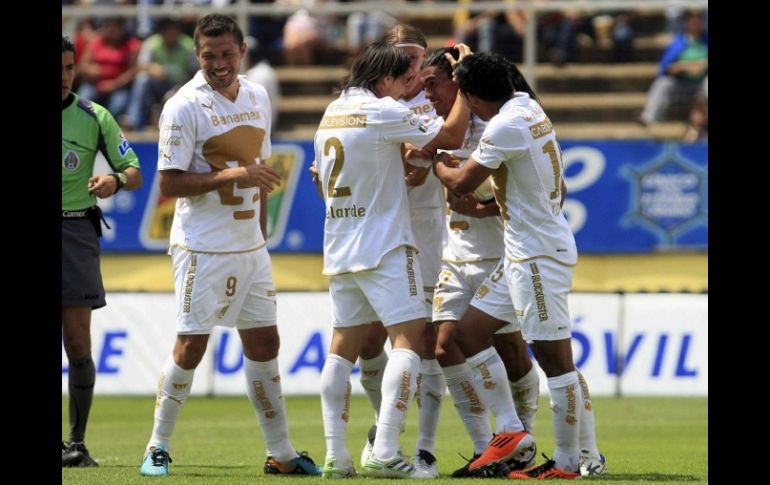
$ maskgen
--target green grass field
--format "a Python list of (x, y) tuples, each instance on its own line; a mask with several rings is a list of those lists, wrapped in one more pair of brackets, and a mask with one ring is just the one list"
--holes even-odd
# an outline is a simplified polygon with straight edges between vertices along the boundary
[[(222, 398), (191, 397), (185, 405), (176, 428), (173, 441), (171, 475), (165, 478), (139, 477), (139, 464), (151, 431), (155, 397), (113, 397), (95, 396), (86, 441), (92, 455), (100, 464), (100, 468), (80, 469), (62, 469), (62, 484), (133, 484), (157, 481), (166, 484), (252, 484), (256, 481), (269, 484), (320, 483), (321, 478), (277, 476), (265, 476), (262, 471), (265, 449), (253, 410), (246, 397)], [(665, 483), (708, 483), (708, 398), (594, 398), (599, 448), (607, 458), (609, 475), (591, 480), (616, 484)], [(287, 398), (291, 439), (297, 450), (307, 450), (317, 463), (323, 461), (325, 449), (319, 396)], [(436, 454), (442, 477), (433, 483), (457, 482), (457, 479), (443, 478), (465, 463), (458, 453), (468, 456), (472, 450), (471, 443), (452, 405), (451, 398), (446, 397), (442, 411)], [(356, 465), (369, 427), (374, 418), (366, 397), (354, 395), (349, 430), (349, 446)], [(554, 446), (547, 398), (542, 398), (535, 428), (539, 451), (551, 455)], [(410, 410), (406, 432), (401, 437), (404, 453), (411, 457), (417, 433), (417, 413), (414, 405)], [(62, 399), (62, 437), (67, 437), (68, 400), (65, 395)], [(373, 479), (349, 479), (345, 484), (354, 485)]]

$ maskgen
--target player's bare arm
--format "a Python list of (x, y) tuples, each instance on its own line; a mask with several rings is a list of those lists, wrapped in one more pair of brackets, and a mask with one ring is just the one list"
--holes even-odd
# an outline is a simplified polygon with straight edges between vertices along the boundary
[(320, 179), (316, 159), (311, 164), (308, 170), (310, 172), (312, 181), (315, 186), (319, 196), (323, 200), (323, 192)]
[(481, 218), (496, 216), (500, 216), (500, 210), (496, 203), (492, 202), (485, 204), (480, 203), (473, 194), (457, 195), (450, 192), (447, 195), (447, 199), (450, 209), (459, 214), (465, 215), (470, 217)]
[(404, 164), (406, 186), (418, 186), (424, 183), (429, 170), (432, 165), (432, 160), (434, 153), (423, 149), (420, 149), (412, 145), (408, 144), (404, 154), (405, 166)]
[(465, 165), (460, 168), (453, 168), (447, 165), (442, 157), (437, 157), (434, 161), (434, 171), (443, 184), (452, 192), (456, 194), (466, 194), (476, 189), (486, 178), (492, 174), (493, 170), (478, 164), (473, 158), (469, 158)]
[(163, 195), (169, 197), (186, 197), (200, 195), (216, 190), (230, 183), (239, 182), (253, 186), (257, 186), (270, 192), (280, 183), (280, 175), (276, 170), (265, 164), (253, 164), (246, 166), (231, 167), (206, 173), (192, 173), (179, 170), (168, 170), (160, 171), (160, 188)]

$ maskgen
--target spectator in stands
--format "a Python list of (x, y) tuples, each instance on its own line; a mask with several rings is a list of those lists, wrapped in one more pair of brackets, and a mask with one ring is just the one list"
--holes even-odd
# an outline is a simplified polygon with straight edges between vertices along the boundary
[(374, 9), (351, 13), (347, 19), (347, 46), (352, 56), (357, 55), (363, 47), (373, 41), (381, 38), (387, 30), (393, 27), (398, 23), (397, 19), (381, 10)]
[(138, 73), (132, 87), (130, 104), (125, 121), (126, 126), (135, 129), (141, 129), (146, 125), (150, 108), (161, 101), (170, 91), (174, 91), (190, 79), (197, 69), (197, 62), (194, 51), (194, 43), (192, 38), (181, 32), (181, 25), (178, 21), (166, 18), (158, 21), (158, 32), (146, 39), (139, 54), (138, 65)]
[(631, 12), (618, 12), (614, 19), (614, 24), (612, 30), (612, 58), (613, 62), (628, 62), (632, 60), (633, 52), (633, 42), (635, 35), (635, 31), (633, 27), (634, 14)]
[(87, 45), (78, 65), (78, 69), (82, 77), (82, 84), (79, 89), (78, 94), (82, 97), (92, 100), (106, 107), (115, 117), (119, 117), (127, 110), (129, 102), (131, 85), (137, 73), (137, 60), (139, 51), (141, 47), (141, 41), (127, 32), (125, 18), (110, 18), (103, 21), (96, 34)]
[(704, 80), (703, 89), (696, 96), (695, 102), (690, 112), (689, 117), (690, 125), (684, 137), (683, 141), (688, 142), (693, 142), (699, 140), (708, 138), (708, 77)]
[[(248, 26), (248, 37), (256, 39), (256, 43), (270, 63), (277, 64), (283, 62), (283, 32), (286, 21), (286, 17), (278, 17), (270, 15), (256, 15), (249, 17)], [(250, 0), (250, 4), (272, 4), (275, 0)]]
[(701, 12), (691, 11), (684, 14), (684, 31), (676, 36), (666, 49), (660, 62), (659, 74), (653, 83), (648, 94), (647, 103), (640, 117), (640, 121), (644, 124), (661, 121), (667, 118), (672, 107), (688, 109), (692, 105), (698, 94), (703, 92), (708, 74), (708, 37), (705, 26), (705, 19)]
[[(112, 116), (105, 108), (73, 93), (71, 89), (75, 74), (74, 45), (68, 38), (62, 37), (62, 277), (62, 338), (68, 360), (69, 418), (70, 423), (69, 442), (62, 442), (62, 467), (94, 467), (99, 465), (90, 455), (84, 443), (86, 427), (92, 402), (95, 379), (95, 368), (91, 353), (90, 327), (92, 310), (106, 306), (99, 259), (101, 228), (101, 213), (96, 203), (98, 198), (103, 199), (111, 197), (121, 189), (132, 190), (141, 187), (142, 179), (137, 157)], [(116, 173), (93, 176), (95, 158), (100, 151)]]
[(578, 32), (586, 22), (582, 14), (576, 10), (569, 10), (567, 11), (556, 11), (544, 13), (538, 16), (538, 20), (539, 34), (547, 53), (547, 57), (550, 62), (556, 65), (563, 65), (564, 63), (573, 61), (575, 56), (576, 36)]
[(491, 11), (482, 13), (466, 21), (455, 34), (456, 42), (468, 44), (474, 51), (483, 52), (492, 52), (500, 54), (512, 62), (520, 62), (523, 58), (523, 38), (526, 32), (526, 13), (522, 11), (508, 10), (504, 11)]
[(74, 46), (76, 50), (75, 53), (75, 58), (76, 66), (79, 62), (83, 52), (88, 44), (96, 35), (95, 22), (90, 18), (83, 18), (78, 21), (73, 39)]
[[(186, 7), (205, 7), (209, 6), (215, 9), (234, 3), (234, 0), (159, 0), (159, 3), (165, 6), (173, 6), (186, 11)], [(179, 19), (182, 26), (182, 32), (188, 35), (193, 36), (199, 15), (197, 14), (190, 13), (182, 15)]]
[(276, 0), (276, 4), (295, 6), (299, 9), (288, 18), (284, 27), (283, 40), (285, 62), (289, 65), (311, 65), (315, 63), (319, 54), (335, 47), (342, 39), (342, 32), (338, 18), (334, 16), (320, 16), (309, 12), (306, 7), (324, 3), (335, 3), (337, 0)]

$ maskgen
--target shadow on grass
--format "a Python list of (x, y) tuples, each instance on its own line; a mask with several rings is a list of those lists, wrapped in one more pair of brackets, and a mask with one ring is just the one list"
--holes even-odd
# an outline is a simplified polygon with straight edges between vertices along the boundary
[[(170, 467), (172, 474), (182, 474), (185, 470), (196, 469), (225, 469), (229, 470), (250, 469), (259, 468), (261, 473), (261, 466), (255, 465), (218, 465), (210, 464), (188, 465), (181, 465), (177, 466), (172, 463)], [(119, 465), (104, 465), (100, 466), (101, 469), (122, 468), (134, 468), (139, 469), (139, 466), (129, 465)], [(189, 473), (185, 473), (185, 475), (193, 475)]]
[(589, 480), (603, 481), (639, 481), (662, 482), (683, 482), (692, 481), (694, 482), (707, 480), (706, 479), (690, 475), (655, 473), (622, 473), (618, 474), (611, 472), (609, 474), (602, 476), (593, 478), (589, 478)]

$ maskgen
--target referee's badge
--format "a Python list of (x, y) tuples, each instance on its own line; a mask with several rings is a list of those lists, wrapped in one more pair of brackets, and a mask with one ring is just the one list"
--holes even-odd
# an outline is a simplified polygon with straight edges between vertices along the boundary
[(63, 160), (63, 168), (68, 171), (74, 171), (78, 168), (80, 164), (80, 160), (76, 152), (69, 150)]

